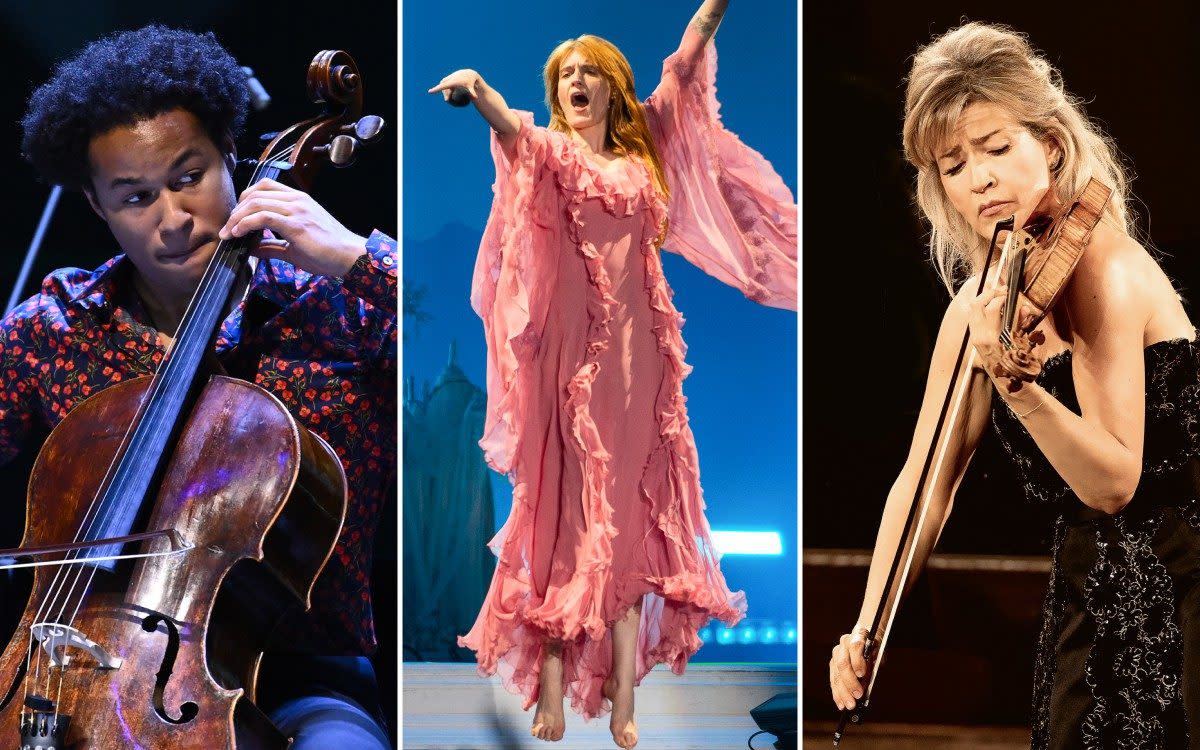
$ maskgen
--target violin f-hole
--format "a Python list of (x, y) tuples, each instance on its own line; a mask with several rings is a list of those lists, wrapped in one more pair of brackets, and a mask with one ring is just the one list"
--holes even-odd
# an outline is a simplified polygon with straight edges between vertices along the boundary
[(165, 705), (164, 696), (167, 683), (173, 672), (175, 661), (178, 654), (180, 637), (177, 627), (171, 619), (158, 613), (144, 618), (141, 625), (144, 631), (151, 633), (156, 632), (160, 623), (165, 624), (167, 633), (167, 644), (159, 670), (156, 674), (156, 682), (152, 701), (155, 713), (166, 722), (177, 725), (188, 723), (195, 719), (199, 711), (199, 707), (195, 702), (189, 701), (181, 704), (178, 718), (170, 716)]

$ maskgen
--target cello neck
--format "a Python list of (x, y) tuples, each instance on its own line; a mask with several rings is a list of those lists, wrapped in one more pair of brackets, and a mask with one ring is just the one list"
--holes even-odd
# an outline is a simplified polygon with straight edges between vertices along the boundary
[[(203, 364), (228, 309), (251, 250), (262, 236), (257, 233), (220, 242), (181, 320), (174, 343), (162, 361), (132, 426), (112, 467), (91, 521), (82, 531), (81, 542), (128, 536), (132, 533), (151, 489), (156, 486), (168, 449), (185, 420), (191, 402), (209, 374)], [(256, 179), (277, 178), (281, 170), (268, 164), (256, 170)], [(98, 549), (90, 556), (109, 557), (120, 553), (116, 547)], [(111, 568), (112, 562), (100, 564)]]

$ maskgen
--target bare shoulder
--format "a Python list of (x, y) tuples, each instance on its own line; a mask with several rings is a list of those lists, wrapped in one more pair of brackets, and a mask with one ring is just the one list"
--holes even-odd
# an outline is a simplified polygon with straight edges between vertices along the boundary
[(1090, 243), (1081, 258), (1071, 283), (1071, 291), (1079, 292), (1086, 291), (1094, 295), (1102, 295), (1107, 288), (1117, 292), (1133, 293), (1152, 290), (1160, 280), (1165, 280), (1165, 275), (1146, 249), (1132, 237), (1104, 223), (1097, 226)]
[(1123, 320), (1125, 325), (1141, 325), (1149, 342), (1157, 339), (1153, 329), (1157, 326), (1170, 330), (1177, 329), (1180, 335), (1191, 327), (1178, 296), (1170, 280), (1154, 258), (1136, 239), (1103, 222), (1096, 229), (1065, 292), (1065, 299), (1074, 325), (1084, 327), (1110, 325), (1114, 319)]

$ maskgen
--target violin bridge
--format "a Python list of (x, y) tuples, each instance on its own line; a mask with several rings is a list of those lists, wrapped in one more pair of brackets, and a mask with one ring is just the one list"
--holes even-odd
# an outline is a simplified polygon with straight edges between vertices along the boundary
[(77, 629), (57, 623), (46, 622), (34, 624), (30, 629), (33, 636), (40, 644), (41, 648), (47, 653), (52, 667), (66, 667), (72, 658), (66, 651), (71, 648), (80, 649), (90, 654), (96, 660), (98, 667), (105, 669), (119, 669), (123, 663), (123, 658), (111, 656), (97, 643), (87, 638), (85, 634)]

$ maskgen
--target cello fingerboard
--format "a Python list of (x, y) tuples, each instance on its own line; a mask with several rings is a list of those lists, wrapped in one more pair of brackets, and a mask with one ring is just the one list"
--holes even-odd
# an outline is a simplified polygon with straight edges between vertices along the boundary
[[(250, 251), (261, 238), (261, 231), (242, 237), (220, 242), (191, 300), (177, 331), (174, 344), (162, 361), (130, 431), (123, 442), (97, 502), (87, 516), (78, 538), (82, 541), (97, 541), (130, 535), (144, 511), (145, 501), (162, 469), (167, 449), (185, 420), (194, 397), (209, 374), (202, 364), (214, 340)], [(120, 554), (120, 545), (98, 546), (82, 557), (108, 557)], [(267, 164), (257, 170), (256, 179), (277, 179), (282, 170)], [(116, 563), (110, 560), (92, 564), (111, 570)]]

